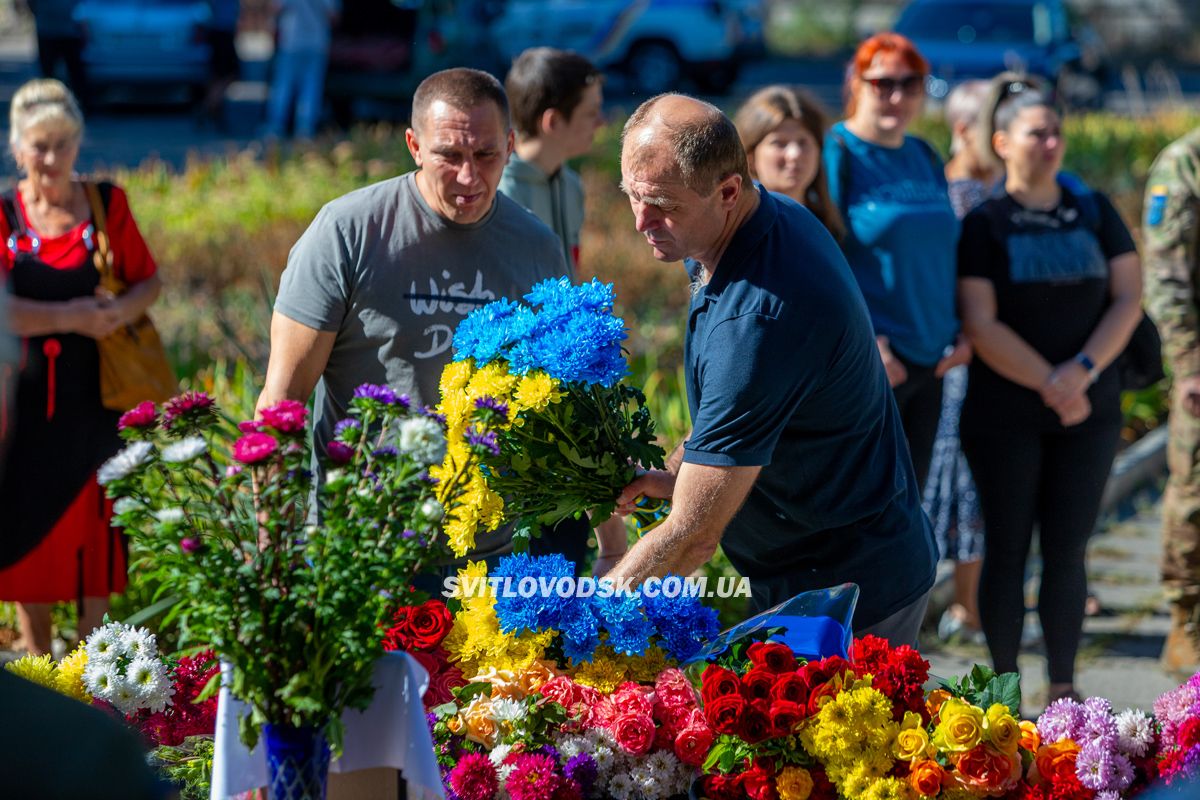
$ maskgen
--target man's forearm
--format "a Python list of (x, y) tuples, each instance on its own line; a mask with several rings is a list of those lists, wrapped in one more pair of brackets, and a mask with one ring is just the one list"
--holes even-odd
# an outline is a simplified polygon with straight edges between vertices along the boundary
[(690, 537), (678, 535), (669, 518), (662, 525), (637, 542), (612, 570), (610, 575), (631, 578), (636, 585), (651, 577), (664, 577), (669, 574), (689, 575), (713, 557), (720, 539), (711, 542), (704, 540), (690, 541)]

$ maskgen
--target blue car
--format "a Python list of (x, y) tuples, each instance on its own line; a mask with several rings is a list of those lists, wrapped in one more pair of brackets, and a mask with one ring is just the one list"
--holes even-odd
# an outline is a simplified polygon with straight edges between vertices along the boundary
[(1066, 90), (1072, 102), (1088, 102), (1087, 94), (1098, 91), (1099, 85), (1082, 80), (1085, 53), (1073, 36), (1064, 0), (914, 0), (905, 7), (894, 27), (895, 31), (911, 39), (930, 63), (932, 72), (931, 93), (942, 96), (952, 85), (967, 79), (991, 77), (1004, 70), (1019, 70), (1042, 76)]
[(87, 84), (95, 91), (112, 84), (157, 85), (188, 87), (197, 94), (208, 84), (210, 72), (210, 47), (207, 35), (212, 12), (207, 0), (84, 0), (75, 8), (74, 17), (82, 31), (84, 42), (82, 57)]

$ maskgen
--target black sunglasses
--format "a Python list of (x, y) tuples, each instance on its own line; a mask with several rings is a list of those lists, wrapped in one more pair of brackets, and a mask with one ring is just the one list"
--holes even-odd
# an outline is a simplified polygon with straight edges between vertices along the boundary
[(903, 78), (882, 77), (876, 78), (862, 78), (866, 83), (870, 84), (881, 97), (891, 97), (898, 88), (906, 96), (913, 97), (923, 93), (925, 85), (925, 77), (921, 75), (910, 75)]

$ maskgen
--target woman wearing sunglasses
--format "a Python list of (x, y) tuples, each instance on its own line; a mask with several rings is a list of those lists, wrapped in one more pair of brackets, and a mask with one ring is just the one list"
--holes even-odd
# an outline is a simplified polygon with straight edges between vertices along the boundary
[(1065, 148), (1060, 113), (1049, 95), (1026, 81), (1007, 80), (1000, 84), (991, 124), (990, 145), (1005, 167), (1004, 191), (966, 215), (958, 251), (960, 305), (964, 327), (978, 356), (970, 367), (960, 426), (961, 444), (975, 479), (984, 519), (985, 549), (979, 596), (981, 622), (997, 672), (1015, 672), (1025, 610), (1025, 569), (1034, 529), (1038, 527), (1042, 567), (1038, 605), (1048, 663), (1050, 701), (1074, 694), (1074, 667), (1087, 597), (1085, 554), (1116, 448), (1122, 420), (1118, 372), (1109, 367), (1125, 347), (1141, 316), (1141, 269), (1130, 233), (1107, 198), (1078, 183), (1058, 179)]
[(906, 132), (922, 107), (928, 64), (909, 39), (897, 34), (884, 32), (861, 43), (850, 65), (845, 85), (847, 118), (832, 127), (823, 155), (832, 199), (846, 222), (847, 234), (841, 244), (862, 291), (875, 327), (879, 351), (900, 411), (919, 484), (925, 484), (941, 409), (941, 378), (949, 368), (969, 361), (971, 348), (960, 334), (955, 307), (955, 248), (960, 226), (950, 202), (941, 160), (926, 142)]

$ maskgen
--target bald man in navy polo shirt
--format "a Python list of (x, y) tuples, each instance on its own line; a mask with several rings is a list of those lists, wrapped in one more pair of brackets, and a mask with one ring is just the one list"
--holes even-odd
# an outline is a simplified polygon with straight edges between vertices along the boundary
[(672, 499), (673, 510), (665, 523), (638, 542), (608, 575), (640, 580), (669, 573), (688, 574), (711, 558), (719, 544), (750, 584), (755, 605), (763, 610), (807, 590), (853, 581), (862, 589), (854, 620), (856, 634), (875, 633), (897, 644), (915, 644), (934, 576), (936, 551), (900, 423), (862, 296), (843, 256), (823, 226), (803, 206), (753, 185), (736, 128), (715, 106), (681, 95), (664, 95), (645, 102), (625, 125), (622, 153), (622, 187), (630, 201), (636, 225), (660, 262), (686, 261), (695, 281), (687, 328), (685, 373), (693, 431), (670, 458), (667, 471), (650, 471), (629, 484), (617, 501), (628, 514), (637, 495)]

